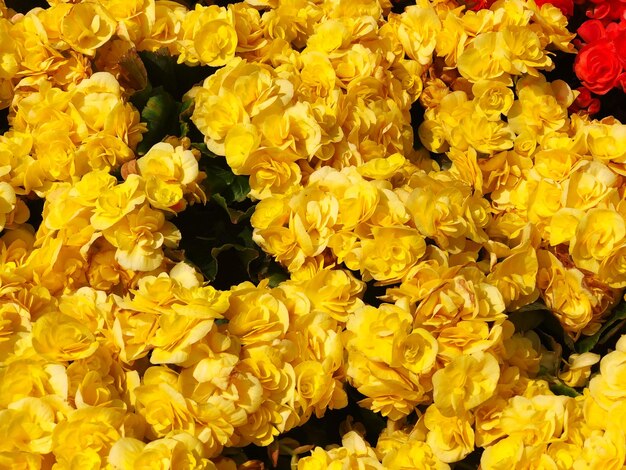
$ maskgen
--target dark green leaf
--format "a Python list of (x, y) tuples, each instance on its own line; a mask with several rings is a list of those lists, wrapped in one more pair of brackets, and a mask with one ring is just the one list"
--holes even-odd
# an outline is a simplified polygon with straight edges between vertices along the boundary
[(282, 271), (280, 272), (275, 272), (271, 274), (268, 278), (269, 282), (268, 281), (269, 286), (273, 288), (278, 286), (281, 283), (289, 279), (289, 275), (286, 272)]
[(236, 176), (230, 184), (229, 187), (234, 201), (240, 202), (246, 199), (250, 191), (249, 180), (248, 176)]
[(569, 352), (575, 351), (573, 339), (567, 334), (559, 321), (554, 315), (550, 314), (544, 320), (538, 328), (538, 329), (552, 337), (568, 350), (568, 354), (564, 354), (569, 357)]
[(215, 193), (211, 195), (211, 199), (220, 207), (225, 210), (229, 217), (231, 222), (235, 224), (242, 222), (244, 220), (248, 220), (254, 212), (255, 206), (250, 206), (248, 209), (244, 211), (230, 207), (228, 206), (226, 201), (224, 197), (219, 193)]
[(621, 301), (613, 310), (601, 328), (593, 335), (579, 340), (576, 344), (576, 350), (580, 353), (589, 352), (598, 344), (603, 344), (613, 335), (619, 330), (623, 321), (626, 320), (626, 302)]
[[(218, 274), (219, 267), (218, 258), (224, 253), (229, 252), (228, 258), (229, 262), (226, 266), (229, 272), (226, 277), (231, 278), (231, 274), (242, 270), (236, 268), (241, 268), (250, 275), (249, 271), (250, 263), (259, 257), (259, 252), (255, 249), (246, 247), (236, 244), (228, 243), (210, 250), (210, 255), (212, 259), (207, 264), (203, 273), (210, 280), (215, 280)], [(241, 266), (236, 266), (230, 263), (238, 260)]]
[(247, 176), (239, 175), (235, 175), (230, 169), (223, 158), (210, 159), (202, 158), (200, 162), (201, 169), (206, 173), (207, 177), (204, 182), (208, 194), (211, 195), (218, 193), (222, 196), (228, 205), (234, 202), (241, 202), (245, 200), (250, 190), (249, 184)]
[(175, 60), (169, 53), (168, 49), (162, 49), (154, 52), (150, 51), (141, 51), (139, 54), (148, 72), (148, 76), (158, 80), (158, 83), (170, 83), (176, 81), (175, 64)]
[(176, 116), (178, 109), (178, 104), (170, 95), (159, 88), (153, 90), (153, 94), (148, 100), (141, 113), (142, 121), (147, 124), (147, 132), (143, 135), (143, 139), (138, 146), (137, 150), (140, 155), (145, 154), (153, 145), (162, 140), (165, 136), (178, 133), (176, 125), (172, 126), (172, 122), (177, 123)]
[(191, 147), (200, 151), (202, 155), (211, 158), (221, 158), (209, 150), (205, 143), (195, 143), (195, 142), (191, 144)]
[(544, 305), (543, 309), (521, 311), (522, 309), (516, 311), (509, 314), (508, 319), (515, 325), (515, 331), (524, 332), (537, 328), (551, 313), (546, 310)]
[(133, 105), (138, 109), (143, 109), (146, 105), (149, 99), (153, 94), (153, 89), (149, 82), (144, 89), (136, 92), (131, 96), (130, 100)]
[(568, 386), (565, 384), (557, 380), (553, 380), (549, 386), (551, 391), (557, 395), (562, 395), (572, 397), (576, 397), (581, 394), (573, 388)]
[(184, 64), (177, 63), (177, 59), (169, 54), (168, 50), (164, 48), (155, 52), (143, 51), (139, 53), (147, 71), (153, 86), (161, 86), (177, 100), (183, 101), (183, 96), (195, 85), (201, 82), (207, 77), (215, 72), (215, 68), (203, 66), (190, 67)]

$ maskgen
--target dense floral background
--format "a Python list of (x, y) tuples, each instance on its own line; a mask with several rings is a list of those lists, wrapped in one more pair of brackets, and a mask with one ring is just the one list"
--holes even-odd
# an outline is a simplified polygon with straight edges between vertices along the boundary
[(474, 0), (246, 0), (242, 2), (166, 0), (0, 0), (0, 468), (15, 469), (380, 469), (623, 469), (626, 461), (626, 124), (626, 1)]

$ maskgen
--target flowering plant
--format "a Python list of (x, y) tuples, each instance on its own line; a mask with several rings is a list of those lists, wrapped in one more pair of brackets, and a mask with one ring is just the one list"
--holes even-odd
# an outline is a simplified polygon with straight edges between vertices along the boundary
[(465, 2), (453, 0), (248, 0), (237, 2), (150, 0), (49, 0), (45, 3), (0, 1), (0, 468), (65, 469), (335, 469), (477, 468), (622, 469), (626, 463), (626, 183), (626, 128), (623, 102), (626, 83), (626, 4), (621, 0), (587, 2), (516, 0)]

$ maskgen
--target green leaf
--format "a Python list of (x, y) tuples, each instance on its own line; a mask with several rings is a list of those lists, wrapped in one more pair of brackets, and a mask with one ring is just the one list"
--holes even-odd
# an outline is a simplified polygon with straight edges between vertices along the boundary
[(200, 151), (202, 155), (211, 158), (220, 158), (219, 156), (210, 151), (206, 145), (207, 144), (201, 143), (195, 143), (195, 142), (191, 144), (191, 147)]
[(273, 288), (278, 286), (281, 283), (289, 279), (290, 277), (289, 273), (281, 266), (272, 259), (268, 257), (268, 265), (262, 277), (263, 279), (268, 278), (269, 286)]
[[(218, 274), (219, 267), (218, 258), (222, 253), (231, 252), (229, 257), (238, 259), (245, 271), (250, 275), (250, 263), (259, 257), (259, 253), (257, 250), (237, 244), (228, 243), (221, 246), (213, 248), (210, 251), (211, 259), (203, 269), (203, 274), (210, 280), (215, 280)], [(230, 272), (234, 271), (235, 266), (228, 264), (227, 268)]]
[(572, 397), (576, 397), (581, 394), (573, 388), (568, 386), (560, 381), (555, 379), (549, 385), (550, 390), (557, 395), (562, 395)]
[[(550, 314), (544, 320), (538, 328), (538, 329), (554, 338), (557, 341), (565, 348), (567, 348), (568, 352), (575, 351), (575, 346), (573, 340), (563, 328), (563, 327), (559, 321), (554, 315)], [(570, 354), (564, 354), (567, 356)]]
[(238, 176), (230, 183), (229, 188), (232, 194), (233, 200), (239, 202), (243, 201), (247, 198), (250, 191), (249, 180), (248, 176)]
[(180, 137), (186, 137), (189, 133), (191, 129), (190, 125), (190, 121), (194, 108), (194, 100), (188, 99), (183, 102), (180, 108), (179, 114), (180, 130)]
[(169, 53), (167, 49), (164, 48), (154, 52), (150, 51), (141, 51), (139, 54), (148, 72), (148, 76), (158, 78), (160, 82), (176, 82), (175, 64), (175, 60)]
[(172, 135), (177, 133), (176, 127), (172, 128), (172, 124), (177, 122), (176, 115), (178, 111), (178, 103), (166, 92), (160, 88), (156, 88), (148, 100), (141, 113), (142, 121), (147, 124), (147, 132), (143, 135), (143, 139), (140, 143), (137, 148), (139, 155), (143, 155), (155, 144), (160, 141), (168, 134)]
[(626, 321), (626, 302), (621, 301), (613, 310), (601, 328), (593, 335), (577, 341), (576, 346), (576, 350), (580, 353), (589, 352), (598, 344), (603, 344), (618, 331), (619, 331)]
[(224, 197), (219, 193), (215, 193), (211, 195), (211, 199), (220, 207), (227, 213), (230, 219), (231, 223), (236, 224), (241, 222), (250, 218), (254, 211), (255, 207), (254, 205), (250, 207), (244, 211), (230, 207), (228, 205)]
[(211, 159), (203, 158), (200, 162), (201, 169), (206, 173), (207, 177), (203, 183), (209, 195), (219, 193), (229, 206), (232, 202), (241, 202), (246, 199), (250, 189), (248, 177), (243, 175), (235, 175), (227, 165), (224, 159), (219, 158)]
[(524, 311), (520, 309), (509, 314), (508, 319), (514, 324), (516, 332), (525, 332), (539, 327), (551, 313), (546, 308), (544, 304), (543, 309), (529, 310)]

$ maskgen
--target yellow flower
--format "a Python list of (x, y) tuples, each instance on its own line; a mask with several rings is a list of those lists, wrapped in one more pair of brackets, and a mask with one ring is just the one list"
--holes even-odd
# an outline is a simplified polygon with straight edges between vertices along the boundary
[(497, 359), (490, 353), (478, 352), (470, 355), (463, 355), (453, 359), (446, 367), (437, 371), (433, 376), (434, 391), (433, 395), (434, 401), (439, 411), (445, 416), (454, 416), (476, 407), (491, 397), (494, 392), (500, 376), (500, 369)]
[(622, 469), (626, 460), (626, 437), (621, 423), (611, 425), (601, 434), (598, 433), (591, 435), (585, 439), (580, 457), (574, 463), (574, 468), (602, 468), (608, 470), (617, 470)]
[(16, 195), (14, 190), (12, 186), (8, 183), (2, 181), (0, 184), (0, 230), (3, 230), (6, 224), (7, 220), (7, 215), (11, 213), (15, 209), (17, 201)]
[(244, 108), (240, 99), (237, 95), (225, 89), (221, 91), (219, 95), (215, 95), (204, 88), (200, 88), (195, 97), (195, 105), (192, 120), (205, 137), (204, 139), (208, 149), (220, 155), (225, 155), (225, 140), (227, 135), (232, 128), (239, 124), (245, 124), (249, 123), (249, 116)]
[(163, 246), (172, 247), (176, 246), (181, 237), (180, 233), (171, 222), (165, 221), (163, 213), (152, 209), (146, 204), (129, 213), (115, 225), (106, 229), (103, 233), (106, 239), (117, 248), (115, 258), (122, 268), (137, 271), (150, 271), (159, 267), (164, 259)]
[(505, 258), (494, 266), (487, 279), (491, 283), (497, 287), (502, 294), (506, 305), (508, 309), (513, 310), (521, 306), (526, 305), (535, 301), (539, 295), (536, 285), (536, 279), (538, 268), (537, 256), (534, 248), (528, 243), (524, 243), (517, 247)]
[(481, 457), (481, 467), (485, 470), (508, 470), (512, 468), (517, 468), (520, 462), (524, 462), (524, 445), (521, 439), (517, 436), (507, 436), (494, 444), (486, 447)]
[(251, 188), (250, 197), (257, 199), (263, 199), (271, 196), (274, 194), (290, 194), (302, 187), (299, 185), (302, 176), (300, 168), (294, 161), (294, 155), (275, 148), (261, 150), (254, 152), (250, 157), (247, 163), (240, 169), (241, 173), (250, 175), (249, 183)]
[(535, 76), (525, 75), (516, 82), (516, 90), (519, 99), (514, 102), (507, 117), (508, 124), (517, 135), (527, 132), (536, 137), (558, 131), (564, 128), (568, 120), (567, 115), (567, 108), (573, 101), (573, 93), (564, 82), (558, 80), (554, 82), (548, 83), (543, 75)]
[(626, 124), (621, 124), (616, 122), (609, 124), (594, 122), (593, 124), (589, 124), (584, 128), (586, 135), (586, 142), (592, 156), (604, 162), (613, 161), (621, 163), (626, 162), (626, 146), (625, 142), (626, 134)]
[(124, 426), (125, 413), (122, 409), (106, 407), (86, 407), (71, 412), (66, 420), (59, 423), (54, 429), (52, 437), (52, 451), (56, 458), (58, 463), (67, 467), (78, 466), (84, 468), (97, 468), (104, 464), (111, 448), (117, 440), (121, 438), (125, 431)]
[(597, 305), (598, 301), (584, 283), (584, 274), (576, 268), (567, 268), (551, 253), (540, 249), (537, 253), (539, 265), (537, 277), (537, 287), (541, 290), (541, 294), (548, 307), (557, 317), (568, 331), (575, 333), (582, 331), (593, 319), (594, 309)]
[(598, 277), (601, 281), (606, 283), (613, 288), (621, 288), (626, 287), (626, 243), (622, 242), (601, 262), (598, 273)]
[(372, 238), (365, 238), (361, 240), (360, 249), (354, 249), (357, 259), (353, 261), (349, 255), (346, 260), (346, 266), (352, 269), (359, 269), (363, 273), (363, 281), (376, 280), (383, 284), (389, 284), (398, 282), (410, 271), (425, 254), (426, 246), (424, 239), (417, 230), (409, 227), (372, 227)]
[(74, 5), (70, 8), (62, 19), (60, 29), (62, 34), (62, 38), (75, 50), (89, 56), (94, 56), (96, 50), (109, 40), (115, 32), (117, 24), (108, 11), (98, 3), (86, 2)]
[(558, 377), (571, 387), (580, 387), (586, 385), (587, 382), (591, 374), (591, 367), (600, 361), (601, 355), (588, 352), (581, 354), (571, 354), (568, 360), (566, 369), (558, 373)]
[(200, 62), (202, 64), (215, 67), (225, 65), (230, 59), (234, 57), (238, 41), (237, 35), (236, 31), (231, 22), (220, 19), (206, 22), (194, 36), (194, 46)]
[(351, 334), (346, 335), (348, 350), (355, 349), (372, 360), (391, 364), (395, 355), (394, 350), (396, 336), (410, 331), (413, 319), (409, 313), (396, 305), (384, 303), (378, 308), (367, 305), (358, 310), (348, 320), (346, 324), (347, 331)]
[(134, 390), (137, 412), (144, 417), (149, 427), (149, 434), (152, 438), (167, 437), (170, 433), (183, 431), (195, 434), (195, 425), (193, 413), (193, 403), (182, 395), (176, 388), (176, 383), (171, 383), (178, 375), (163, 367), (151, 367), (146, 371), (143, 384)]
[(327, 373), (322, 364), (316, 361), (303, 361), (296, 365), (294, 369), (296, 381), (296, 399), (306, 414), (310, 413), (309, 409), (316, 409), (316, 415), (322, 416), (326, 406), (332, 397), (332, 376)]
[(216, 470), (215, 465), (209, 460), (202, 457), (202, 450), (201, 441), (184, 431), (166, 438), (157, 439), (146, 444), (138, 439), (130, 437), (122, 437), (112, 446), (108, 456), (108, 463), (116, 470), (165, 470), (173, 468), (188, 470), (194, 469), (207, 470)]
[[(345, 322), (350, 314), (354, 312), (364, 305), (361, 299), (362, 294), (365, 288), (365, 284), (354, 277), (350, 271), (337, 269), (319, 271), (311, 278), (304, 281), (290, 281), (290, 285), (296, 285), (298, 292), (303, 292), (309, 300), (312, 310), (320, 310), (326, 313), (339, 322)], [(292, 297), (287, 294), (287, 298)], [(281, 286), (285, 286), (284, 282)]]
[(559, 439), (566, 428), (568, 415), (575, 406), (574, 400), (570, 397), (549, 395), (536, 395), (529, 398), (520, 395), (510, 398), (507, 406), (502, 412), (500, 423), (503, 431), (509, 435), (519, 436), (525, 445), (534, 446), (545, 444), (555, 439)]
[(284, 304), (271, 293), (262, 287), (254, 288), (248, 282), (233, 288), (230, 300), (230, 308), (225, 315), (229, 320), (229, 332), (241, 338), (242, 344), (257, 344), (261, 342), (270, 342), (285, 334), (289, 326), (289, 314)]
[(566, 206), (580, 210), (586, 210), (607, 205), (607, 204), (618, 203), (617, 189), (620, 181), (617, 175), (608, 167), (604, 164), (598, 161), (582, 162), (576, 165), (565, 182), (563, 194), (563, 201)]
[(474, 431), (472, 427), (472, 416), (468, 413), (453, 414), (452, 416), (446, 416), (433, 404), (428, 407), (423, 417), (423, 423), (428, 430), (426, 441), (432, 450), (434, 455), (440, 460), (445, 463), (450, 463), (460, 461), (474, 449)]
[(508, 49), (501, 32), (485, 32), (474, 38), (459, 56), (457, 62), (457, 66), (460, 74), (472, 82), (476, 82), (483, 80), (503, 79), (506, 83), (507, 76), (505, 71), (511, 69)]
[(595, 208), (590, 210), (584, 215), (579, 223), (574, 236), (570, 243), (569, 251), (574, 261), (579, 268), (597, 273), (601, 263), (626, 236), (626, 224), (622, 215), (615, 211), (610, 209)]
[(623, 388), (626, 378), (626, 352), (624, 346), (624, 340), (625, 336), (622, 336), (618, 345), (618, 349), (604, 356), (600, 363), (600, 376), (595, 376), (589, 384), (589, 388), (591, 396), (598, 401), (599, 405), (608, 411), (614, 403), (624, 401), (626, 398)]
[(103, 132), (90, 135), (77, 150), (76, 155), (76, 160), (79, 165), (84, 165), (86, 162), (91, 170), (102, 170), (109, 171), (134, 158), (134, 153), (122, 139)]
[(142, 190), (142, 179), (137, 175), (131, 175), (122, 183), (117, 185), (101, 194), (96, 202), (94, 213), (91, 219), (91, 224), (98, 230), (104, 230), (112, 226), (121, 220), (132, 211), (137, 206), (145, 201), (145, 195)]
[(53, 360), (60, 361), (71, 361), (88, 357), (95, 352), (98, 346), (93, 334), (88, 327), (72, 317), (59, 313), (49, 313), (39, 318), (33, 325), (33, 346), (37, 352)]
[(385, 469), (394, 470), (402, 470), (410, 468), (417, 468), (425, 470), (449, 470), (450, 466), (443, 462), (437, 457), (436, 457), (428, 444), (422, 441), (409, 439), (405, 444), (384, 454), (382, 462)]
[(381, 470), (385, 468), (381, 465), (375, 452), (363, 438), (355, 431), (350, 431), (342, 436), (342, 447), (338, 447), (332, 448), (326, 451), (319, 447), (313, 448), (312, 455), (298, 460), (297, 470), (318, 470), (327, 469), (336, 470), (346, 468), (350, 469), (355, 468), (362, 470)]
[(403, 367), (416, 374), (427, 374), (434, 367), (439, 347), (438, 343), (431, 333), (422, 328), (416, 328), (407, 335), (401, 333), (397, 334), (399, 339), (394, 340), (393, 356), (390, 365), (397, 367)]
[(161, 142), (156, 144), (143, 156), (137, 160), (137, 166), (141, 175), (146, 181), (146, 196), (154, 208), (166, 210), (178, 203), (182, 199), (185, 186), (195, 181), (199, 173), (197, 160), (190, 150), (186, 150), (181, 146), (173, 147), (170, 143)]
[(477, 110), (482, 113), (490, 120), (500, 120), (502, 114), (506, 116), (512, 105), (514, 100), (514, 96), (513, 91), (501, 82), (493, 80), (481, 80), (472, 85), (472, 91)]
[(431, 6), (425, 7), (414, 5), (406, 8), (402, 14), (390, 14), (388, 18), (389, 24), (394, 27), (397, 38), (402, 45), (407, 56), (417, 61), (422, 65), (427, 65), (431, 63), (432, 59), (432, 55), (436, 45), (436, 38), (437, 34), (441, 28), (441, 23), (435, 10)]

